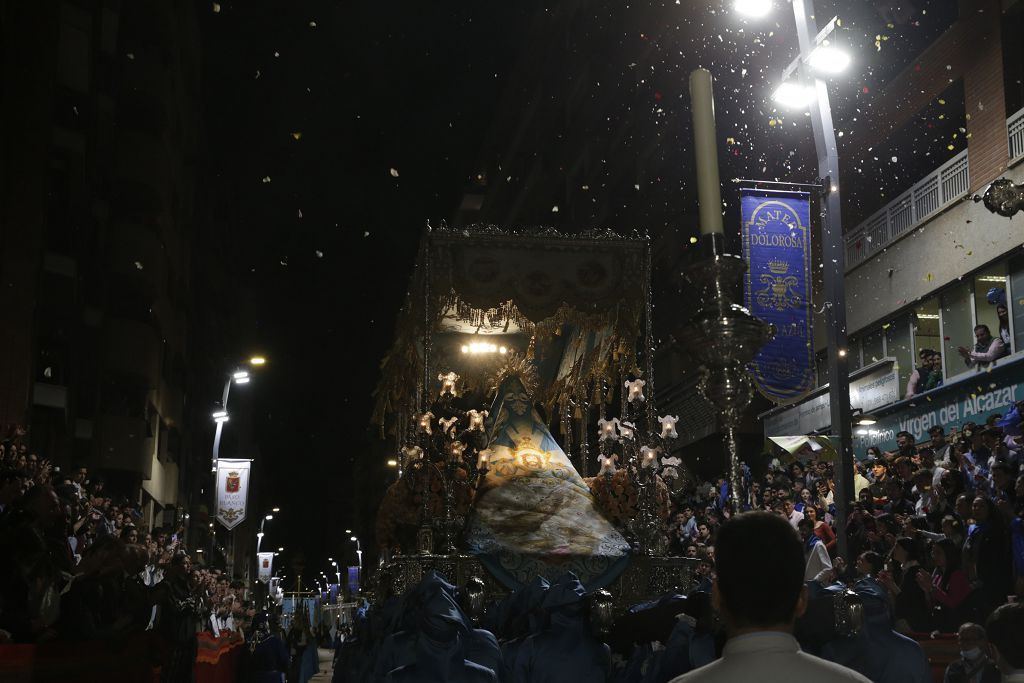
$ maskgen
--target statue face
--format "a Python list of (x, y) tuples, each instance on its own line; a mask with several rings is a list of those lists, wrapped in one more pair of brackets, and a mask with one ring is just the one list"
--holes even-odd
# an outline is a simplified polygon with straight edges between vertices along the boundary
[(511, 411), (518, 415), (525, 415), (530, 407), (530, 402), (529, 397), (526, 392), (522, 391), (518, 392), (513, 391), (505, 394), (505, 403)]

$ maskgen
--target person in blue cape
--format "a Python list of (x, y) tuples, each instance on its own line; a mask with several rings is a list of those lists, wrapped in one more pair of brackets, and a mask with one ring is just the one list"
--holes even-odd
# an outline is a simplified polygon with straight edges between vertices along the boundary
[(512, 668), (509, 683), (594, 683), (607, 680), (610, 666), (610, 652), (608, 646), (596, 639), (590, 631), (585, 588), (576, 576), (570, 572), (564, 575), (548, 590), (542, 605), (548, 616), (548, 622), (543, 630), (527, 638), (518, 652)]
[(525, 641), (531, 636), (541, 632), (546, 624), (545, 615), (542, 606), (551, 584), (542, 577), (535, 577), (530, 583), (517, 590), (511, 597), (501, 632), (504, 639), (501, 646), (504, 665), (502, 676), (503, 680), (509, 680), (511, 676), (511, 669)]
[[(857, 635), (828, 642), (821, 650), (821, 657), (857, 671), (875, 683), (929, 683), (932, 679), (927, 658), (919, 643), (893, 630), (888, 598), (885, 590), (874, 578), (867, 577), (856, 582), (852, 588), (862, 600), (864, 612), (864, 624)], [(841, 590), (842, 586), (834, 585), (824, 590)]]
[(455, 588), (435, 572), (431, 572), (405, 597), (403, 615), (406, 629), (387, 636), (377, 653), (373, 681), (436, 681), (468, 682), (498, 680), (497, 675), (502, 665), (501, 653), (495, 637), (488, 631), (473, 628), (471, 622), (458, 604)]
[(253, 618), (253, 631), (247, 643), (246, 680), (250, 683), (283, 683), (289, 664), (289, 655), (288, 648), (284, 641), (272, 631), (269, 615), (264, 611)]

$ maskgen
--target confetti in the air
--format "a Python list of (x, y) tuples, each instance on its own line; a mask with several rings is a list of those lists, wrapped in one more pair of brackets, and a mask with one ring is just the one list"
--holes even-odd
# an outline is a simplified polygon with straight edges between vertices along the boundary
[(324, 254), (321, 250), (316, 250), (315, 253), (316, 257), (319, 258), (323, 258)]
[(552, 213), (556, 213), (559, 211), (559, 207), (556, 205), (552, 207), (551, 211)]
[(390, 168), (390, 175), (395, 178), (399, 177), (399, 172), (398, 170), (394, 168)]
[(271, 177), (269, 176), (264, 176), (262, 179), (262, 183), (266, 184), (271, 182)]
[(291, 134), (293, 138), (297, 141), (301, 139), (303, 134), (299, 131), (296, 131)]
[(135, 261), (134, 263), (135, 267), (139, 270), (143, 270), (143, 264), (139, 261)]
[(218, 13), (221, 11), (221, 7), (220, 3), (216, 2), (212, 2), (212, 10), (214, 13)]

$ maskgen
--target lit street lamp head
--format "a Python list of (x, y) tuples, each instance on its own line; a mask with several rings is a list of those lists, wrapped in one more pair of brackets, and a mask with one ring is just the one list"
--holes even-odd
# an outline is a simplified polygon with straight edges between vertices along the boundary
[(773, 100), (782, 107), (793, 109), (800, 109), (808, 107), (815, 97), (815, 92), (813, 87), (795, 82), (791, 81), (786, 81), (779, 86), (773, 95)]
[(825, 74), (837, 74), (843, 72), (849, 65), (851, 61), (850, 55), (846, 52), (834, 46), (826, 44), (822, 44), (813, 50), (809, 58), (808, 63), (814, 71)]
[(735, 0), (734, 4), (734, 8), (738, 13), (748, 17), (757, 18), (765, 16), (771, 12), (772, 8), (772, 0)]

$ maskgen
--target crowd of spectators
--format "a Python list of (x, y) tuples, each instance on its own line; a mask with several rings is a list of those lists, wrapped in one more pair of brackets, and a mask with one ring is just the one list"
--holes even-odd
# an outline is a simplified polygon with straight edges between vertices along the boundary
[(0, 556), (6, 560), (0, 564), (0, 644), (58, 641), (98, 641), (123, 639), (147, 633), (161, 640), (170, 656), (163, 668), (166, 680), (177, 680), (194, 665), (197, 632), (206, 631), (217, 637), (246, 630), (255, 611), (244, 584), (216, 569), (193, 565), (193, 555), (185, 545), (183, 528), (146, 528), (140, 507), (108, 490), (103, 480), (81, 466), (66, 474), (31, 452), (22, 433), (0, 444)]
[[(856, 466), (854, 486), (856, 501), (847, 524), (850, 559), (837, 557), (838, 539), (834, 524), (836, 488), (832, 463), (821, 460), (795, 461), (785, 466), (775, 459), (763, 477), (744, 476), (744, 510), (767, 510), (785, 517), (806, 541), (807, 580), (835, 578), (867, 566), (891, 597), (898, 629), (905, 632), (955, 631), (965, 622), (980, 622), (1010, 596), (1024, 597), (1024, 476), (1021, 472), (1021, 408), (1020, 404), (1005, 416), (992, 416), (983, 424), (968, 422), (956, 428), (932, 427), (927, 442), (917, 443), (909, 432), (899, 432), (894, 451), (870, 447)], [(701, 577), (714, 571), (716, 530), (733, 514), (727, 483), (721, 478), (715, 483), (702, 483), (677, 500), (668, 530), (671, 554), (698, 558)]]

